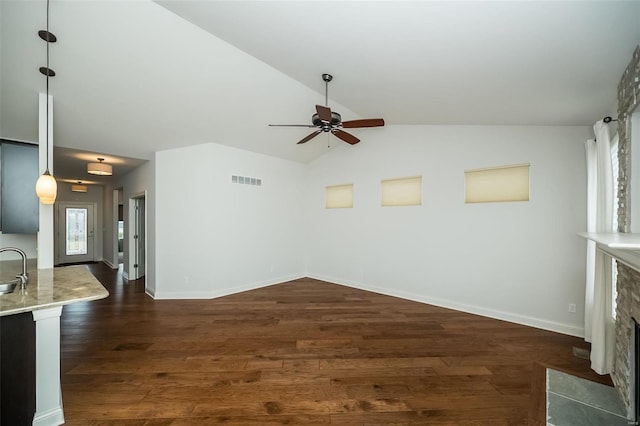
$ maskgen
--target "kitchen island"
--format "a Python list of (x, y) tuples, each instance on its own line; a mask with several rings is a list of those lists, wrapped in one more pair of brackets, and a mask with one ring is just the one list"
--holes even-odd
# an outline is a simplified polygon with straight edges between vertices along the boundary
[[(27, 383), (30, 375), (35, 377), (35, 406), (35, 413), (31, 422), (24, 423), (24, 419), (11, 422), (18, 424), (32, 424), (36, 426), (51, 426), (64, 424), (60, 378), (60, 317), (63, 305), (106, 298), (109, 293), (89, 271), (85, 266), (70, 266), (40, 270), (28, 268), (29, 280), (25, 289), (18, 288), (12, 293), (0, 295), (0, 345), (2, 352), (0, 359), (2, 370), (2, 414), (3, 420), (14, 411), (22, 410), (22, 400), (31, 398), (28, 394), (28, 388), (22, 389), (22, 383)], [(6, 280), (18, 273), (18, 262), (0, 262), (0, 278)], [(15, 382), (15, 387), (9, 384)]]

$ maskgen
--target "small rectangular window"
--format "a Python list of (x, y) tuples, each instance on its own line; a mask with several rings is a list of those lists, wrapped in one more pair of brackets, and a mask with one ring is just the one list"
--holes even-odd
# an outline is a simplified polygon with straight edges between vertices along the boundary
[(413, 206), (422, 204), (422, 176), (412, 177), (382, 180), (381, 184), (382, 190), (382, 206)]
[(345, 184), (341, 185), (327, 186), (326, 189), (326, 209), (345, 208), (353, 208), (353, 184)]
[(522, 164), (520, 165), (512, 165), (465, 171), (465, 203), (478, 203), (499, 202), (522, 201), (529, 201), (530, 171), (530, 164)]

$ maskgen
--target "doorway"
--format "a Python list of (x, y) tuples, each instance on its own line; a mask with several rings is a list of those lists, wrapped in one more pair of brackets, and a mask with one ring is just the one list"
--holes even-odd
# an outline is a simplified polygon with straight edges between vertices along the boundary
[(129, 214), (130, 222), (133, 226), (129, 227), (131, 231), (129, 241), (130, 252), (129, 261), (129, 279), (137, 279), (141, 278), (145, 275), (146, 269), (146, 198), (144, 194), (129, 199)]
[(56, 250), (57, 254), (56, 259), (56, 264), (90, 262), (95, 260), (95, 241), (94, 237), (95, 233), (95, 215), (96, 205), (84, 203), (70, 203), (62, 202), (57, 204), (56, 217), (56, 231), (57, 239)]
[(124, 263), (125, 233), (126, 228), (124, 206), (124, 192), (123, 188), (117, 188), (112, 191), (112, 197), (113, 201), (112, 208), (112, 222), (111, 231), (113, 242), (110, 254), (112, 260), (106, 263), (113, 269), (117, 269)]
[(123, 191), (122, 187), (119, 189), (115, 190), (115, 197), (117, 208), (117, 219), (116, 223), (117, 229), (117, 241), (116, 256), (118, 265), (124, 263), (124, 229), (125, 225), (124, 218)]

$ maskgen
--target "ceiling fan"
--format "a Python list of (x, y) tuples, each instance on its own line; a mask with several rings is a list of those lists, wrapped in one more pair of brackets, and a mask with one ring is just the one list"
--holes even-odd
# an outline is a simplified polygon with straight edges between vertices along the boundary
[(352, 120), (343, 122), (340, 114), (331, 110), (328, 106), (328, 83), (334, 78), (329, 74), (322, 74), (322, 78), (325, 83), (325, 106), (320, 105), (316, 105), (316, 113), (312, 115), (312, 125), (281, 125), (269, 124), (269, 126), (276, 127), (299, 127), (318, 128), (316, 130), (298, 142), (296, 144), (302, 144), (307, 142), (323, 132), (329, 132), (345, 142), (353, 145), (359, 143), (360, 139), (341, 129), (348, 128), (359, 128), (384, 126), (384, 120), (381, 118)]

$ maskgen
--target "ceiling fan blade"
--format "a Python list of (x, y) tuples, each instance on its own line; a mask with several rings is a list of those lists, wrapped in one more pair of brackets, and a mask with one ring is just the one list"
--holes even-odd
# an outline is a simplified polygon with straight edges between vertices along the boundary
[(268, 126), (273, 127), (300, 127), (313, 128), (317, 126), (311, 125), (302, 125), (284, 124), (268, 124)]
[(342, 140), (347, 143), (354, 145), (361, 141), (359, 139), (351, 134), (338, 129), (334, 129), (330, 131), (334, 134), (334, 135)]
[(332, 116), (331, 109), (327, 107), (319, 105), (316, 105), (316, 110), (319, 118), (324, 122), (330, 123), (332, 118)]
[(375, 127), (379, 127), (385, 125), (384, 119), (380, 118), (374, 119), (366, 119), (354, 120), (342, 122), (342, 128), (352, 128)]
[(310, 134), (298, 142), (296, 143), (298, 144), (302, 144), (307, 142), (312, 139), (319, 134), (322, 133), (322, 130), (316, 130), (316, 131)]

